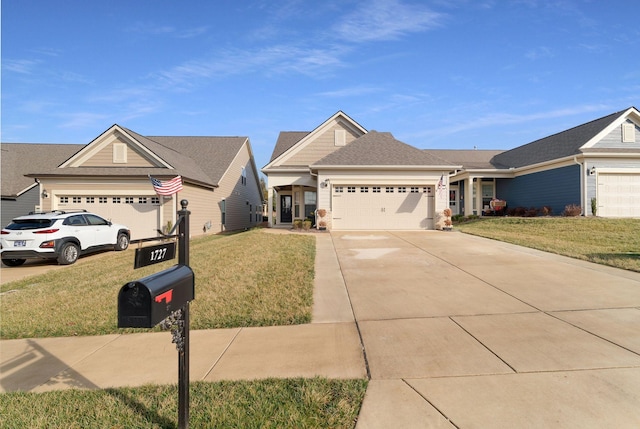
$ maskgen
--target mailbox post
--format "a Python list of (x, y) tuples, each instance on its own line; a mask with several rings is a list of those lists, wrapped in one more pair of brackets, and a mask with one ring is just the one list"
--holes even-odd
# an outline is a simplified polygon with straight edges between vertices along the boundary
[(188, 200), (180, 200), (181, 210), (177, 212), (178, 216), (178, 239), (179, 243), (178, 264), (170, 268), (124, 285), (118, 295), (118, 328), (151, 328), (159, 324), (165, 329), (171, 329), (173, 340), (178, 351), (178, 368), (179, 372), (178, 387), (178, 428), (183, 429), (188, 429), (189, 422), (189, 306), (195, 295), (195, 283), (194, 274), (189, 265), (189, 216), (191, 212), (187, 210)]
[[(187, 429), (189, 425), (189, 345), (190, 337), (189, 333), (190, 329), (189, 323), (190, 319), (189, 309), (190, 305), (188, 301), (184, 305), (182, 312), (182, 333), (183, 345), (182, 350), (178, 347), (178, 362), (179, 370), (178, 391), (179, 389), (178, 426), (181, 429)], [(189, 267), (189, 219), (190, 211), (187, 210), (188, 200), (180, 200), (181, 209), (178, 213), (181, 219), (178, 233), (180, 242), (179, 249), (179, 263)]]

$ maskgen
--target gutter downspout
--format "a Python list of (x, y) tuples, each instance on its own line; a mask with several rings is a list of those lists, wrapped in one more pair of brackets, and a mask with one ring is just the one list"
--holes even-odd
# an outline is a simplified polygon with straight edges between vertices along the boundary
[(580, 179), (581, 199), (582, 215), (586, 217), (587, 215), (587, 207), (586, 203), (587, 195), (587, 182), (585, 178), (586, 173), (587, 169), (586, 163), (578, 162), (576, 155), (573, 158), (575, 164), (580, 165)]

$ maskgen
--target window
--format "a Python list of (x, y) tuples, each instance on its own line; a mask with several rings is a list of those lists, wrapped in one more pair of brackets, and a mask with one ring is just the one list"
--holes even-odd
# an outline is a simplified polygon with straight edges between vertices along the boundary
[(246, 186), (247, 180), (246, 172), (246, 168), (244, 167), (242, 167), (241, 172), (241, 181), (244, 186)]
[(81, 225), (87, 225), (87, 223), (83, 215), (75, 215), (69, 217), (64, 220), (63, 224), (66, 225), (80, 226)]
[(381, 191), (381, 187), (377, 186), (373, 186), (375, 187), (372, 187), (372, 192), (375, 193), (380, 193)]
[(73, 203), (77, 203), (78, 204), (82, 202), (82, 198), (80, 197), (72, 197), (72, 201)]
[(350, 193), (355, 193), (356, 191), (356, 187), (354, 186), (351, 186), (347, 187), (347, 192)]
[(99, 197), (99, 203), (102, 204), (106, 204), (107, 202), (107, 197)]
[(159, 205), (160, 203), (159, 197), (151, 197), (151, 204)]
[(360, 190), (361, 193), (367, 193), (369, 192), (369, 188), (367, 187), (361, 187)]
[(338, 193), (343, 193), (343, 187), (341, 186), (336, 186), (335, 188), (335, 192)]
[(249, 208), (249, 221), (251, 224), (252, 218), (252, 206), (250, 203)]
[(139, 197), (138, 199), (138, 203), (141, 204), (146, 204), (147, 202), (147, 197)]
[(307, 217), (313, 216), (316, 209), (316, 201), (317, 195), (315, 191), (304, 191), (304, 216)]
[(406, 193), (406, 187), (398, 187), (398, 192), (401, 193)]
[(125, 197), (125, 203), (128, 204), (133, 204), (134, 202), (134, 198), (132, 197)]
[(411, 193), (419, 193), (419, 187), (411, 187), (410, 190)]
[(392, 187), (386, 187), (385, 190), (386, 193), (392, 193), (394, 192), (394, 188)]
[(63, 204), (67, 204), (69, 201), (69, 197), (65, 196), (61, 197), (60, 198), (60, 203)]
[(119, 197), (113, 197), (112, 199), (112, 203), (117, 204), (121, 203), (121, 198)]
[(222, 225), (225, 225), (226, 221), (226, 200), (222, 199), (220, 203), (221, 213), (221, 221)]
[(95, 197), (86, 197), (86, 203), (91, 204), (95, 203)]

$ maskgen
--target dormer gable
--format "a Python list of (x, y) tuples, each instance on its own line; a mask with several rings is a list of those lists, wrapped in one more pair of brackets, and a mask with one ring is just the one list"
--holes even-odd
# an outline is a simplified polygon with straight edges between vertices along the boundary
[(63, 168), (90, 167), (100, 167), (104, 168), (115, 167), (150, 167), (173, 168), (170, 164), (152, 152), (140, 142), (125, 129), (116, 124), (108, 129), (68, 160), (59, 166)]
[(308, 167), (331, 153), (347, 145), (368, 132), (365, 129), (342, 111), (339, 111), (309, 133), (301, 132), (281, 133), (280, 139), (287, 139), (292, 136), (300, 136), (299, 140), (290, 139), (287, 143), (291, 146), (281, 148), (279, 143), (276, 147), (279, 153), (275, 153), (271, 161), (264, 169), (283, 167)]

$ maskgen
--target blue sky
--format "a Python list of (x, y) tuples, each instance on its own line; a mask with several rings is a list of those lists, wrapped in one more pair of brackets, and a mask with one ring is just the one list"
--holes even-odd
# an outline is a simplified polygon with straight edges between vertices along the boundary
[(250, 137), (259, 169), (268, 162), (279, 131), (310, 131), (340, 109), (367, 129), (392, 132), (397, 139), (420, 148), (509, 149), (640, 103), (640, 1), (526, 0), (364, 0), (195, 1), (191, 0), (3, 0), (2, 5), (2, 142), (88, 143), (116, 122), (143, 135), (238, 135)]

